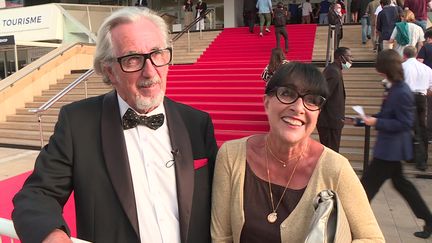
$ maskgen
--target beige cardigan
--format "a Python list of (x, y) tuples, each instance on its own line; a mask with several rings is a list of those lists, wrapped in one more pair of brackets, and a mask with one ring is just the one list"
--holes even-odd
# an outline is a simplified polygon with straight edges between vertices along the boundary
[[(337, 192), (347, 217), (352, 233), (353, 242), (385, 242), (384, 238), (373, 213), (364, 190), (357, 176), (346, 158), (335, 152), (325, 147), (301, 199), (291, 214), (281, 223), (280, 230), (282, 243), (299, 243), (304, 242), (313, 214), (312, 200), (319, 192), (325, 189), (331, 189)], [(230, 141), (223, 144), (218, 153), (216, 163), (213, 186), (211, 232), (213, 242), (236, 243), (240, 242), (240, 236), (244, 221), (243, 198), (246, 158), (246, 138)]]

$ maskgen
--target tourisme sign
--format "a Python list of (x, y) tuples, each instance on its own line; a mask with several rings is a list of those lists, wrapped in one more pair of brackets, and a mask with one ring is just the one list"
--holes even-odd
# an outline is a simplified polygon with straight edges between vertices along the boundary
[(44, 5), (40, 5), (34, 6), (3, 9), (0, 10), (0, 36), (7, 36), (11, 35), (15, 36), (15, 40), (24, 41), (62, 40), (63, 38), (63, 27), (62, 25), (63, 21), (61, 12), (57, 6), (53, 4), (46, 4)]

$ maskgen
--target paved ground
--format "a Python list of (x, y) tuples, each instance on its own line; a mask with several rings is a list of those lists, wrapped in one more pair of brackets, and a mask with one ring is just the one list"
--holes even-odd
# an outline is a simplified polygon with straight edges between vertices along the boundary
[[(416, 218), (400, 195), (393, 189), (390, 181), (387, 181), (383, 187), (371, 203), (380, 226), (385, 236), (387, 242), (392, 243), (432, 243), (432, 237), (427, 240), (420, 239), (413, 236), (412, 233), (422, 229), (423, 221)], [(2, 180), (32, 169), (35, 159), (38, 153), (38, 151), (0, 148), (0, 180)], [(432, 208), (432, 179), (421, 179), (410, 177), (424, 198), (430, 208)]]

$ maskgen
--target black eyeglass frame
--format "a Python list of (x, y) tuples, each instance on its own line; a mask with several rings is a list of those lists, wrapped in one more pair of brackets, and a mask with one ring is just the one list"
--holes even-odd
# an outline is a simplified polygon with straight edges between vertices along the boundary
[[(123, 72), (128, 73), (138, 72), (138, 71), (142, 70), (145, 66), (146, 60), (149, 58), (153, 66), (158, 67), (160, 67), (165, 66), (170, 64), (172, 60), (172, 48), (170, 47), (166, 47), (168, 48), (158, 49), (148, 53), (138, 53), (130, 54), (116, 58), (116, 59), (120, 66)], [(122, 59), (129, 57), (131, 57), (132, 56), (140, 56), (144, 57), (143, 63), (141, 67), (139, 69), (132, 71), (126, 71), (123, 66), (122, 63)], [(164, 51), (165, 50), (169, 50), (170, 56), (169, 55), (169, 60), (166, 64), (160, 65), (156, 65), (151, 57), (152, 54), (162, 51)]]
[[(311, 111), (315, 111), (319, 110), (323, 107), (327, 100), (323, 96), (315, 94), (308, 93), (301, 95), (296, 89), (288, 87), (282, 86), (277, 86), (270, 91), (270, 93), (274, 93), (279, 102), (287, 105), (295, 103), (299, 98), (302, 98), (302, 102), (304, 107), (308, 110)], [(297, 94), (297, 96), (293, 101), (289, 102), (285, 102), (279, 97), (280, 95), (278, 91), (279, 90), (282, 88), (291, 90)], [(305, 97), (308, 96), (317, 96), (321, 98), (322, 98), (323, 102), (319, 105), (315, 105), (317, 106), (317, 109), (312, 109), (306, 105), (304, 96)]]

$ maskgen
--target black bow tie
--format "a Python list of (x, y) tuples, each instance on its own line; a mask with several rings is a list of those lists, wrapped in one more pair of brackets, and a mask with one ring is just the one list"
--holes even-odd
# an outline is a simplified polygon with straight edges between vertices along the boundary
[(122, 119), (122, 125), (124, 130), (130, 129), (135, 127), (139, 125), (144, 125), (150, 128), (151, 129), (155, 130), (161, 126), (163, 125), (164, 120), (164, 116), (162, 113), (150, 116), (141, 116), (136, 113), (136, 112), (129, 108), (124, 115)]

